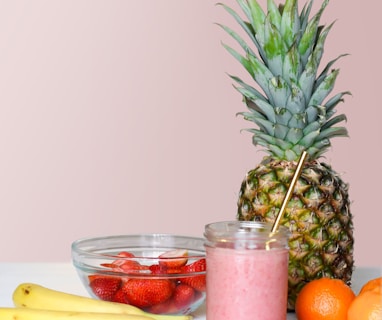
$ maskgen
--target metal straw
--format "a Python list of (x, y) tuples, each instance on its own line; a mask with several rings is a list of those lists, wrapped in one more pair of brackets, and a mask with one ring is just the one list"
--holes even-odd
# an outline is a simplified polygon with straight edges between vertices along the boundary
[(283, 200), (282, 205), (280, 209), (272, 227), (271, 233), (272, 233), (276, 232), (279, 226), (281, 220), (283, 216), (287, 205), (291, 197), (296, 183), (301, 173), (303, 165), (307, 155), (307, 151), (303, 151), (301, 155), (294, 174), (292, 180), (285, 196)]

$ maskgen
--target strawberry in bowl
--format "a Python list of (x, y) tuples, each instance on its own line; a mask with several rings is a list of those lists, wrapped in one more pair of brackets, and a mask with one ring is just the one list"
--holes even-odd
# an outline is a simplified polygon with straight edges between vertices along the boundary
[(206, 266), (204, 246), (204, 239), (163, 234), (148, 234), (144, 235), (127, 235), (80, 239), (72, 243), (72, 260), (81, 280), (92, 297), (97, 299), (133, 305), (151, 313), (162, 314), (188, 314), (196, 310), (205, 301), (206, 293)]

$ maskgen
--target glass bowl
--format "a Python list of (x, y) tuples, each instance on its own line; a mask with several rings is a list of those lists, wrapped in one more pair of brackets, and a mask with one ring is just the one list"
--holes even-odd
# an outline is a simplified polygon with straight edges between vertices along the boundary
[(118, 235), (112, 236), (80, 239), (72, 242), (72, 261), (83, 284), (93, 298), (133, 305), (147, 312), (158, 314), (188, 314), (194, 311), (205, 301), (206, 293), (205, 277), (206, 273), (204, 238), (199, 238), (166, 234), (144, 234), (140, 235)]

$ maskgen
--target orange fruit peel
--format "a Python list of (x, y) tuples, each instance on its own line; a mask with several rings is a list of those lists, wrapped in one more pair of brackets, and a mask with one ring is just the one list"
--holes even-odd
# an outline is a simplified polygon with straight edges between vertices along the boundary
[(371, 280), (366, 283), (361, 289), (359, 293), (353, 301), (350, 306), (348, 312), (348, 320), (382, 320), (382, 276)]
[(321, 279), (312, 280), (304, 286), (297, 297), (295, 309), (296, 315), (298, 320), (347, 320), (348, 309), (350, 305), (355, 298), (355, 295), (351, 288), (341, 280), (328, 278), (319, 278)]

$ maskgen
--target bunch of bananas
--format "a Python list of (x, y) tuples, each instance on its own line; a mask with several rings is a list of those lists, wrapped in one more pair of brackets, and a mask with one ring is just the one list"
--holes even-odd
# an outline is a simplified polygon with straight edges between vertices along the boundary
[(16, 319), (21, 320), (81, 320), (191, 320), (193, 316), (183, 315), (160, 315), (148, 313), (140, 309), (130, 305), (110, 302), (84, 297), (50, 289), (33, 283), (23, 283), (16, 288), (13, 294), (13, 301), (16, 308), (0, 308), (0, 320), (12, 320)]

